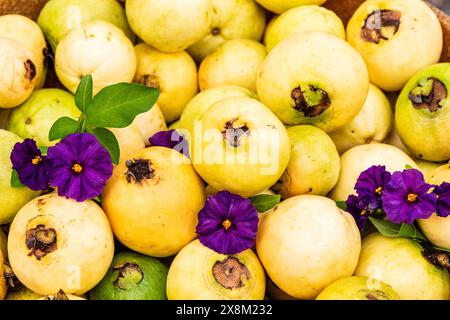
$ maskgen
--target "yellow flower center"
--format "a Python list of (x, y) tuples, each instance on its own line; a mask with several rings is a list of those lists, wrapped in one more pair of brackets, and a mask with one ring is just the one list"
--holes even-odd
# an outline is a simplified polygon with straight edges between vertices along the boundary
[(82, 172), (83, 168), (80, 164), (76, 163), (72, 166), (72, 170), (76, 173), (80, 173)]
[(42, 160), (40, 156), (38, 155), (36, 156), (32, 159), (32, 164), (34, 165), (38, 165)]
[(380, 186), (374, 191), (378, 194), (381, 195), (382, 191), (382, 187)]
[(226, 230), (227, 230), (231, 227), (232, 223), (230, 220), (226, 219), (222, 224), (225, 229)]
[(418, 196), (419, 195), (411, 193), (407, 195), (407, 199), (409, 202), (413, 202), (416, 201), (416, 200)]
[(366, 214), (366, 210), (363, 210), (361, 213), (361, 215), (365, 215)]

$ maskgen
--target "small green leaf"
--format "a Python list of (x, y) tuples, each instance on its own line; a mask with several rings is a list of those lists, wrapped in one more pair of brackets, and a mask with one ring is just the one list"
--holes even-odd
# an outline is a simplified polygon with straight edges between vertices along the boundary
[(410, 164), (406, 164), (405, 167), (405, 169), (410, 170), (408, 169), (413, 169), (413, 168)]
[(154, 88), (150, 88), (140, 84), (130, 83), (118, 83), (104, 88), (95, 96), (92, 103), (86, 113), (86, 126), (92, 128), (107, 127), (120, 128), (128, 126), (138, 114), (148, 111), (155, 103), (159, 96), (159, 90)]
[(20, 181), (17, 171), (13, 169), (12, 172), (10, 181), (10, 185), (15, 188), (18, 188), (25, 187)]
[(427, 241), (426, 237), (413, 225), (405, 224), (398, 225), (391, 222), (371, 217), (369, 219), (379, 232), (383, 235), (387, 237), (401, 237), (408, 238), (421, 241)]
[(347, 206), (346, 201), (336, 201), (336, 203), (337, 207), (341, 209), (342, 210), (346, 211), (347, 210)]
[(91, 103), (93, 98), (93, 83), (92, 76), (90, 75), (85, 75), (81, 80), (77, 88), (75, 95), (75, 103), (78, 108), (81, 112), (86, 113), (86, 111), (88, 107)]
[(116, 138), (113, 133), (109, 130), (105, 128), (97, 128), (91, 131), (96, 136), (99, 141), (108, 151), (110, 153), (111, 159), (114, 164), (118, 164), (120, 156), (120, 150), (119, 145)]
[(64, 138), (68, 135), (74, 133), (76, 133), (79, 126), (79, 123), (75, 120), (72, 119), (68, 117), (62, 117), (57, 120), (53, 125), (50, 130), (49, 135), (49, 140), (52, 141)]
[(271, 209), (280, 203), (281, 197), (280, 195), (273, 195), (261, 194), (263, 195), (259, 195), (249, 198), (249, 199), (258, 212), (262, 213), (267, 211)]
[(433, 249), (436, 249), (434, 250), (445, 252), (450, 253), (450, 249), (448, 249), (432, 245)]
[(41, 146), (37, 149), (39, 149), (43, 155), (46, 155), (48, 151), (48, 147), (46, 146)]

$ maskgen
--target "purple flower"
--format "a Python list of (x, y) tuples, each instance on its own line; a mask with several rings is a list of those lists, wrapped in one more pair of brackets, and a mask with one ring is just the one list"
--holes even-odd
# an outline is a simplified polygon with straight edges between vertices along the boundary
[(58, 194), (81, 202), (85, 200), (94, 198), (101, 194), (106, 182), (112, 174), (113, 166), (109, 153), (98, 141), (94, 135), (82, 133), (71, 134), (59, 142), (56, 146), (49, 148), (48, 155), (53, 167), (50, 173), (50, 181), (51, 185), (58, 188)]
[(23, 142), (15, 144), (10, 157), (13, 169), (17, 171), (20, 182), (29, 188), (36, 191), (40, 190), (44, 190), (48, 188), (49, 180), (48, 173), (49, 165), (49, 161), (47, 157), (42, 155), (41, 151), (38, 149), (35, 141), (31, 139), (25, 139)]
[(346, 211), (350, 213), (353, 217), (360, 231), (361, 230), (365, 227), (365, 226), (368, 220), (368, 214), (365, 208), (360, 208), (359, 205), (359, 201), (358, 197), (354, 195), (350, 195), (346, 201), (347, 209)]
[(384, 186), (388, 183), (392, 175), (387, 171), (385, 166), (372, 166), (361, 173), (358, 178), (355, 187), (358, 195), (359, 207), (363, 208), (367, 208), (372, 211), (377, 209), (381, 207), (381, 197)]
[(199, 221), (196, 229), (200, 242), (205, 246), (222, 254), (236, 254), (252, 247), (255, 242), (259, 219), (257, 211), (250, 200), (244, 198), (226, 191), (222, 191), (213, 196), (209, 196), (203, 209), (199, 212), (198, 219)]
[(437, 196), (437, 208), (436, 212), (438, 216), (442, 217), (446, 217), (450, 215), (450, 183), (446, 182), (444, 182), (439, 186), (437, 186), (434, 190), (434, 192)]
[(158, 146), (170, 148), (175, 150), (183, 154), (189, 158), (189, 148), (187, 140), (175, 130), (169, 130), (167, 131), (160, 131), (156, 133), (151, 137), (149, 139), (150, 144), (153, 146)]
[(436, 194), (428, 192), (433, 185), (425, 183), (423, 175), (421, 172), (415, 169), (411, 169), (400, 172), (395, 172), (392, 177), (389, 183), (385, 186), (382, 197), (383, 207), (387, 217), (392, 222), (398, 224), (404, 223), (411, 224), (417, 219), (425, 219), (429, 217), (435, 212), (437, 200)]

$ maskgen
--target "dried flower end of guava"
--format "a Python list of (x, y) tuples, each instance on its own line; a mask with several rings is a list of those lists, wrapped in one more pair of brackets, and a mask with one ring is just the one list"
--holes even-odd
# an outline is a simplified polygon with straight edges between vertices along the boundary
[(29, 256), (34, 255), (38, 261), (40, 260), (48, 254), (56, 250), (57, 248), (57, 235), (56, 230), (52, 228), (48, 228), (44, 225), (41, 224), (33, 228), (26, 231), (26, 245), (29, 250), (30, 248)]
[(294, 102), (294, 108), (298, 111), (303, 113), (305, 117), (315, 117), (323, 113), (331, 104), (331, 102), (327, 92), (319, 88), (312, 85), (308, 85), (306, 86), (301, 86), (294, 88), (291, 92), (291, 97)]
[(242, 138), (249, 135), (250, 134), (250, 130), (245, 122), (236, 118), (228, 121), (226, 123), (222, 132), (223, 137), (231, 144), (229, 145), (236, 147), (240, 146)]
[(419, 84), (409, 92), (408, 97), (411, 102), (416, 109), (427, 109), (431, 112), (435, 112), (442, 108), (445, 105), (450, 104), (447, 98), (448, 93), (446, 88), (444, 84), (439, 80), (435, 78), (431, 77), (432, 78), (426, 78), (419, 82)]
[(126, 160), (125, 164), (128, 170), (125, 174), (127, 182), (130, 183), (133, 179), (135, 183), (141, 183), (145, 179), (150, 179), (154, 176), (154, 171), (151, 167), (151, 162), (147, 159), (134, 159), (132, 160)]
[(144, 274), (139, 265), (133, 262), (126, 262), (126, 263), (114, 266), (112, 270), (119, 271), (116, 279), (113, 283), (113, 285), (123, 290), (127, 290), (132, 288), (139, 284), (144, 278)]
[(360, 35), (362, 39), (368, 42), (379, 44), (381, 40), (389, 40), (398, 32), (400, 25), (401, 12), (396, 10), (384, 10), (376, 10), (367, 16), (361, 29)]
[(240, 288), (244, 285), (243, 280), (246, 279), (250, 279), (250, 273), (247, 267), (243, 264), (235, 257), (230, 256), (221, 261), (217, 261), (214, 265), (212, 269), (212, 273), (217, 283), (218, 283), (224, 288), (232, 290)]

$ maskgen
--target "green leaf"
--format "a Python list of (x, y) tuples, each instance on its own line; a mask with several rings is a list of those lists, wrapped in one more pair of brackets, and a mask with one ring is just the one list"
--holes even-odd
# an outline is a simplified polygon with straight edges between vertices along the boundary
[(39, 149), (43, 155), (46, 155), (48, 151), (48, 147), (46, 146), (41, 146), (37, 149)]
[(57, 120), (53, 125), (50, 130), (49, 135), (49, 140), (52, 141), (64, 138), (68, 135), (74, 133), (76, 133), (79, 126), (79, 122), (68, 117), (62, 117)]
[(75, 95), (75, 103), (78, 108), (81, 112), (86, 113), (86, 111), (91, 103), (93, 98), (93, 83), (92, 76), (90, 75), (85, 75), (81, 80), (77, 88)]
[(408, 169), (413, 169), (413, 168), (410, 164), (406, 164), (405, 167), (405, 169), (410, 170)]
[(450, 253), (450, 249), (448, 249), (432, 245), (432, 246), (435, 250), (445, 252)]
[(336, 203), (337, 207), (341, 209), (342, 210), (346, 211), (347, 209), (346, 201), (336, 201)]
[(10, 185), (15, 188), (18, 188), (25, 187), (20, 181), (17, 171), (13, 169), (12, 172), (10, 181)]
[(280, 203), (281, 197), (280, 195), (273, 195), (261, 194), (263, 195), (259, 195), (249, 198), (249, 199), (258, 212), (262, 213), (267, 211), (271, 209)]
[(371, 217), (369, 219), (379, 232), (383, 235), (387, 237), (402, 237), (417, 240), (423, 241), (427, 241), (426, 237), (413, 225), (405, 224), (398, 225), (391, 222)]
[(120, 83), (103, 88), (95, 97), (92, 103), (86, 113), (86, 125), (91, 128), (106, 127), (120, 128), (128, 126), (138, 114), (143, 113), (151, 109), (159, 97), (159, 90), (154, 88), (150, 88), (140, 84), (130, 83)]
[(96, 136), (99, 141), (108, 151), (110, 153), (111, 159), (114, 164), (118, 164), (120, 156), (120, 150), (118, 142), (116, 138), (113, 133), (109, 130), (105, 128), (97, 128), (91, 131)]

